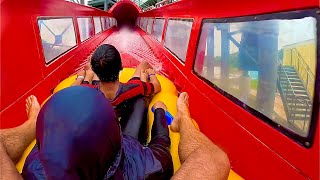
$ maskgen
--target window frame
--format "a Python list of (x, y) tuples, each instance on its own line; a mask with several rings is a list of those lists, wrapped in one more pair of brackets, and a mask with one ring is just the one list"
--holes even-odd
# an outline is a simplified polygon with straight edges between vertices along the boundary
[(289, 138), (300, 145), (306, 148), (311, 148), (314, 142), (319, 115), (320, 83), (320, 61), (319, 63), (320, 55), (320, 19), (317, 13), (317, 9), (310, 9), (308, 10), (302, 10), (283, 12), (278, 12), (270, 14), (266, 14), (258, 15), (237, 17), (216, 19), (212, 18), (203, 18), (201, 21), (201, 25), (197, 39), (197, 43), (196, 48), (199, 44), (202, 30), (204, 23), (232, 23), (253, 21), (274, 20), (280, 20), (284, 19), (287, 20), (303, 18), (308, 17), (312, 17), (316, 19), (316, 61), (317, 59), (316, 66), (314, 92), (313, 102), (312, 107), (312, 111), (309, 130), (306, 137), (302, 136), (270, 119), (270, 118), (256, 110), (240, 100), (229, 93), (223, 90), (213, 83), (199, 74), (195, 70), (196, 59), (197, 53), (198, 48), (196, 50), (193, 58), (192, 73), (198, 78), (206, 83), (223, 96), (227, 98), (240, 107), (254, 116), (272, 127), (276, 130)]
[[(62, 56), (73, 50), (77, 47), (78, 47), (79, 43), (77, 39), (78, 34), (77, 33), (74, 20), (74, 17), (70, 16), (40, 16), (36, 18), (37, 25), (35, 26), (37, 26), (39, 34), (38, 35), (40, 41), (41, 49), (42, 54), (44, 62), (45, 62), (45, 66), (47, 67), (54, 63), (55, 62)], [(75, 38), (76, 45), (70, 48), (64, 52), (60, 54), (51, 60), (47, 62), (46, 61), (43, 47), (42, 42), (41, 33), (38, 22), (40, 20), (60, 19), (65, 19), (67, 18), (71, 18), (73, 26)]]
[(140, 24), (139, 25), (140, 29), (142, 29), (144, 18), (145, 17), (140, 17)]
[[(107, 16), (102, 16), (100, 17), (101, 27), (102, 31), (101, 32), (108, 30), (108, 28), (106, 24), (106, 20)], [(106, 27), (104, 30), (103, 22), (104, 20), (105, 26)]]
[(144, 22), (142, 26), (144, 26), (141, 28), (145, 31), (143, 32), (147, 32), (147, 28), (149, 19), (149, 17), (145, 17), (144, 20)]
[[(93, 16), (92, 20), (93, 18), (93, 23), (95, 35), (97, 35), (103, 32), (102, 24), (101, 20), (101, 16)], [(96, 30), (95, 23), (94, 19), (96, 18), (100, 18), (99, 19), (100, 24), (99, 22), (101, 30), (101, 31), (97, 33)]]
[[(92, 16), (78, 16), (80, 17), (76, 17), (76, 19), (78, 24), (78, 18), (90, 18), (91, 24), (92, 24), (92, 28), (94, 29), (94, 25), (93, 18)], [(80, 44), (81, 44), (87, 41), (95, 36), (95, 34), (94, 34), (90, 37), (88, 38), (83, 41), (81, 41), (81, 38), (79, 33), (80, 40)], [(80, 33), (79, 23), (78, 25), (77, 23), (79, 32)]]
[(114, 26), (113, 22), (113, 18), (112, 17), (109, 19), (110, 25), (110, 27), (113, 27)]
[[(153, 23), (151, 36), (155, 39), (160, 43), (162, 43), (163, 39), (162, 40), (163, 34), (164, 32), (166, 27), (165, 24), (166, 26), (166, 21), (167, 19), (163, 17), (155, 17)], [(160, 39), (161, 39), (160, 41), (153, 35), (154, 31), (154, 27), (155, 21), (158, 19), (164, 20), (164, 24), (162, 30)]]
[[(155, 18), (154, 17), (150, 17), (148, 20), (148, 23), (146, 29), (146, 33), (150, 35), (152, 34), (154, 22)], [(152, 22), (151, 29), (150, 32), (151, 30), (150, 34), (148, 31), (149, 23), (150, 19)]]
[[(166, 33), (161, 35), (163, 36), (161, 43), (162, 41), (163, 43), (163, 47), (169, 51), (182, 65), (185, 65), (187, 60), (188, 50), (190, 43), (191, 38), (192, 28), (194, 24), (194, 18), (184, 18), (174, 17), (170, 17), (172, 18), (168, 18), (167, 21), (164, 26), (165, 26), (163, 30), (163, 33), (165, 32)], [(185, 61), (182, 60), (173, 52), (165, 45), (165, 40), (169, 24), (169, 21), (172, 20), (182, 20), (180, 19), (187, 20), (191, 20), (192, 22), (192, 24), (189, 38), (188, 45), (186, 52), (186, 57)], [(201, 32), (201, 29), (200, 30)]]

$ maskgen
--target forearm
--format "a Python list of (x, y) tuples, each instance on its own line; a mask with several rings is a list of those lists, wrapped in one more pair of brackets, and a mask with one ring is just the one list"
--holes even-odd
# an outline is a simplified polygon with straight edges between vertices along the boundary
[(77, 86), (81, 85), (84, 80), (86, 77), (86, 71), (82, 70), (81, 70), (77, 72), (77, 78), (76, 79), (71, 86)]
[(78, 86), (82, 84), (83, 80), (84, 79), (76, 79), (72, 85), (70, 86)]

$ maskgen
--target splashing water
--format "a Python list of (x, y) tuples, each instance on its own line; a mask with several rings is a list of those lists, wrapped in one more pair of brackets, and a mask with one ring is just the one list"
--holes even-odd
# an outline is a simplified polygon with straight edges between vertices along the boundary
[(155, 56), (153, 52), (149, 46), (144, 40), (139, 33), (131, 29), (124, 27), (120, 29), (120, 30), (113, 33), (104, 41), (104, 44), (110, 44), (116, 47), (120, 53), (122, 58), (123, 64), (126, 67), (132, 67), (138, 65), (141, 61), (146, 60), (150, 63), (150, 64), (155, 70), (160, 71), (162, 68), (162, 64), (160, 60)]

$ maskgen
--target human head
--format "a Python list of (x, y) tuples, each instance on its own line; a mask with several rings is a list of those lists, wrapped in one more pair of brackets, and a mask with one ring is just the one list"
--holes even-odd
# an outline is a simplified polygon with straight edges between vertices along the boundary
[(122, 69), (122, 65), (120, 53), (118, 51), (114, 46), (107, 44), (103, 44), (96, 49), (91, 58), (91, 64), (92, 68), (95, 73), (99, 78), (101, 82), (113, 82), (117, 81), (119, 77), (119, 73)]
[(121, 140), (120, 127), (116, 118), (112, 105), (107, 101), (102, 93), (93, 89), (86, 87), (77, 86), (64, 89), (58, 92), (51, 97), (42, 108), (38, 117), (36, 129), (36, 136), (39, 152), (39, 158), (47, 176), (51, 179), (102, 179), (110, 166), (112, 165), (116, 157), (121, 151)]

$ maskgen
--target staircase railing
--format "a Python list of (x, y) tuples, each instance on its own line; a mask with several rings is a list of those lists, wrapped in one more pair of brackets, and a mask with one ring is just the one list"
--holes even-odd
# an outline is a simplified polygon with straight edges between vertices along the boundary
[[(303, 81), (305, 83), (305, 87), (310, 98), (311, 96), (312, 98), (311, 94), (313, 94), (314, 87), (313, 84), (315, 79), (315, 75), (312, 72), (309, 66), (296, 48), (293, 48), (289, 51), (291, 51), (291, 63), (297, 70), (299, 76)], [(304, 77), (300, 74), (305, 74), (307, 75), (303, 78)]]
[[(305, 105), (306, 109), (305, 107), (304, 117), (307, 117), (308, 113), (308, 111), (311, 107), (311, 105), (307, 100), (300, 97), (294, 92), (293, 86), (289, 79), (287, 72), (283, 69), (282, 65), (280, 64), (279, 68), (278, 79), (278, 87), (284, 104), (288, 120), (294, 122), (295, 113), (292, 112), (294, 112), (298, 109), (302, 109), (300, 108), (301, 107), (297, 108), (297, 103), (301, 103), (301, 104)], [(288, 102), (288, 98), (290, 98), (293, 100), (292, 103), (294, 102), (294, 106), (292, 106), (292, 108), (289, 107)], [(286, 81), (285, 83), (285, 87), (283, 87), (281, 81)], [(282, 72), (285, 75), (284, 80), (281, 76)], [(305, 123), (304, 121), (304, 125), (303, 130), (305, 127)]]

